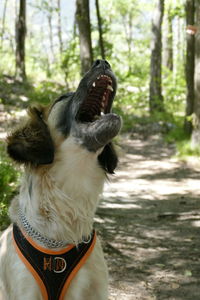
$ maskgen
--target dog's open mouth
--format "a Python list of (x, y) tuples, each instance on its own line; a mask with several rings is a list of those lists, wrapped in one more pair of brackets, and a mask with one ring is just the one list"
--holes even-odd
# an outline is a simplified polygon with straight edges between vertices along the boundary
[(96, 79), (92, 84), (90, 88), (86, 98), (83, 102), (79, 110), (78, 115), (78, 121), (82, 123), (87, 122), (93, 122), (98, 119), (103, 115), (109, 113), (112, 105), (113, 95), (114, 92), (112, 78), (106, 75), (101, 75), (96, 78)]

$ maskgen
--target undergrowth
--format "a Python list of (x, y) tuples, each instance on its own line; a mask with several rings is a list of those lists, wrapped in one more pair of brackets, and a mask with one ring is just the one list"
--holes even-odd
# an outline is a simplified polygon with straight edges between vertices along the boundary
[(19, 181), (19, 179), (20, 171), (15, 169), (12, 164), (5, 151), (5, 148), (1, 142), (0, 145), (0, 196), (0, 200), (1, 198), (0, 205), (0, 231), (6, 228), (9, 223), (8, 212), (8, 207), (10, 202), (12, 198), (16, 194)]

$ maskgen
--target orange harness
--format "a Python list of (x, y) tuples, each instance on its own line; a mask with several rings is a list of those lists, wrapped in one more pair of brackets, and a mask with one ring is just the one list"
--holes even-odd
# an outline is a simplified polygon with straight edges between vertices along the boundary
[(94, 247), (96, 240), (96, 234), (94, 230), (91, 239), (88, 243), (81, 243), (77, 246), (71, 245), (60, 251), (55, 251), (47, 249), (37, 245), (30, 237), (24, 235), (15, 223), (13, 226), (13, 239), (16, 251), (21, 259), (32, 274), (39, 286), (44, 300), (63, 300), (67, 290), (72, 280), (83, 265), (91, 253)]

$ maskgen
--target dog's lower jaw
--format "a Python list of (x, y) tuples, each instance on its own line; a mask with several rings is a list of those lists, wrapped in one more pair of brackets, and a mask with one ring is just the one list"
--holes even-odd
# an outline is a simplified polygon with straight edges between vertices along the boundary
[(104, 115), (95, 121), (90, 123), (91, 122), (85, 123), (75, 123), (72, 127), (72, 134), (77, 140), (84, 147), (90, 151), (96, 151), (103, 147), (107, 144), (119, 133), (121, 126), (121, 119), (118, 115), (111, 113), (109, 114)]

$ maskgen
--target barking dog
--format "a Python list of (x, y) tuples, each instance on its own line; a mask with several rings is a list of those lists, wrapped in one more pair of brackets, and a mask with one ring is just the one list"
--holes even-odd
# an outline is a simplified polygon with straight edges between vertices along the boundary
[(111, 107), (116, 91), (116, 80), (108, 62), (103, 60), (97, 60), (89, 71), (82, 79), (76, 91), (62, 96), (49, 107), (33, 107), (28, 110), (29, 117), (25, 124), (14, 132), (8, 138), (8, 153), (16, 162), (24, 164), (25, 170), (19, 195), (12, 202), (10, 209), (12, 224), (3, 234), (0, 240), (0, 300), (62, 300), (104, 300), (108, 298), (107, 289), (107, 270), (99, 240), (93, 230), (93, 220), (98, 201), (99, 195), (102, 191), (106, 173), (113, 173), (117, 163), (117, 157), (113, 147), (111, 141), (119, 132), (121, 125), (121, 118), (115, 114), (111, 113)]

